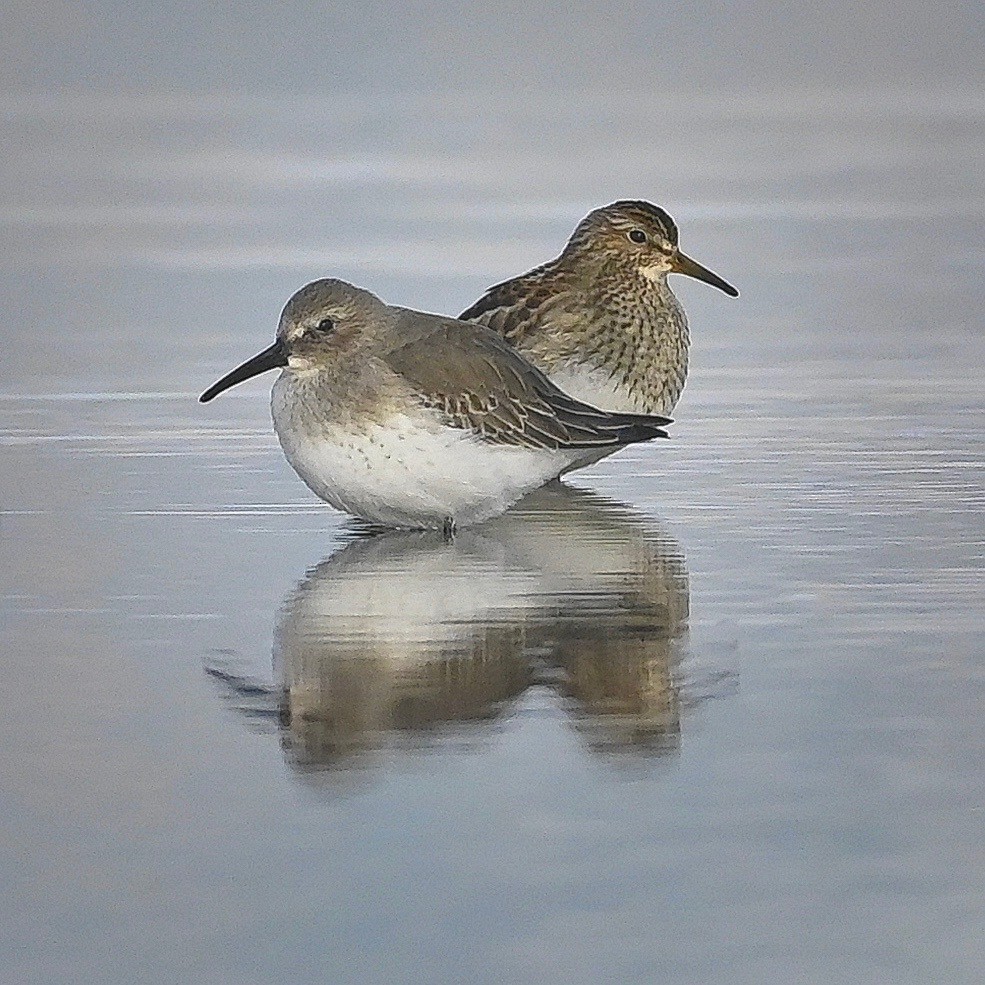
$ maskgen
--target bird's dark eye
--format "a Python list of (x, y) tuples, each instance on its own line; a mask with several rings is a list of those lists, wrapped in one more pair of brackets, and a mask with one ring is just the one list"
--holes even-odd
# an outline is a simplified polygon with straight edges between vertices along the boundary
[(333, 331), (335, 326), (332, 319), (325, 317), (316, 325), (319, 331), (327, 333)]
[(641, 244), (645, 243), (647, 239), (645, 232), (639, 229), (634, 229), (629, 232), (629, 237), (634, 243)]

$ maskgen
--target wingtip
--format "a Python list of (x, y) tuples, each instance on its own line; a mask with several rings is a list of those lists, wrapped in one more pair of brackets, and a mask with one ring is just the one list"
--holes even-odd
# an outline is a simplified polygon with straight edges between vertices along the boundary
[(625, 443), (633, 443), (646, 442), (656, 439), (669, 439), (670, 435), (662, 426), (657, 426), (656, 422), (658, 418), (650, 421), (638, 422), (631, 425), (622, 433), (621, 437)]

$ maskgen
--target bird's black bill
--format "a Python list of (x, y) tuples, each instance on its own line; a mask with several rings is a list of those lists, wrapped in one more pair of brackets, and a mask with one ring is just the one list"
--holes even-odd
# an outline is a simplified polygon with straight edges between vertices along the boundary
[(219, 394), (235, 385), (267, 371), (286, 366), (288, 361), (285, 345), (278, 339), (274, 344), (253, 357), (227, 374), (202, 393), (199, 399), (202, 403), (208, 402)]
[(680, 273), (702, 281), (719, 289), (731, 297), (738, 297), (739, 291), (716, 274), (682, 253), (678, 252), (673, 266), (672, 271)]

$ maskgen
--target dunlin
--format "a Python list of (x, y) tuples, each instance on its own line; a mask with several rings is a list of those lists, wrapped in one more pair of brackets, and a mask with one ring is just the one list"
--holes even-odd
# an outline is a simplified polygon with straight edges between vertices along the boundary
[(481, 326), (385, 304), (377, 296), (339, 280), (323, 279), (303, 287), (284, 307), (274, 344), (229, 373), (202, 394), (203, 403), (236, 384), (271, 369), (282, 369), (271, 394), (274, 426), (288, 462), (313, 492), (336, 508), (374, 523), (392, 527), (454, 529), (498, 514), (523, 495), (563, 472), (588, 455), (598, 457), (628, 444), (665, 436), (666, 417), (601, 411), (569, 397), (493, 332)]
[(688, 364), (689, 333), (684, 309), (668, 285), (669, 273), (682, 273), (710, 284), (734, 297), (738, 290), (679, 250), (677, 225), (664, 210), (644, 201), (619, 201), (591, 212), (580, 222), (559, 257), (520, 276), (496, 285), (458, 317), (488, 326), (504, 337), (567, 394), (605, 410), (664, 415), (671, 412), (684, 388)]

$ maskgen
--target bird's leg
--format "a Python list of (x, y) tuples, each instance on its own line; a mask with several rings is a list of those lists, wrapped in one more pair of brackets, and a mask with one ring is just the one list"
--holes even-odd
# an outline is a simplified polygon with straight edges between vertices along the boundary
[(449, 516), (444, 518), (442, 529), (442, 531), (445, 542), (449, 543), (453, 542), (456, 530), (456, 526), (454, 518)]

